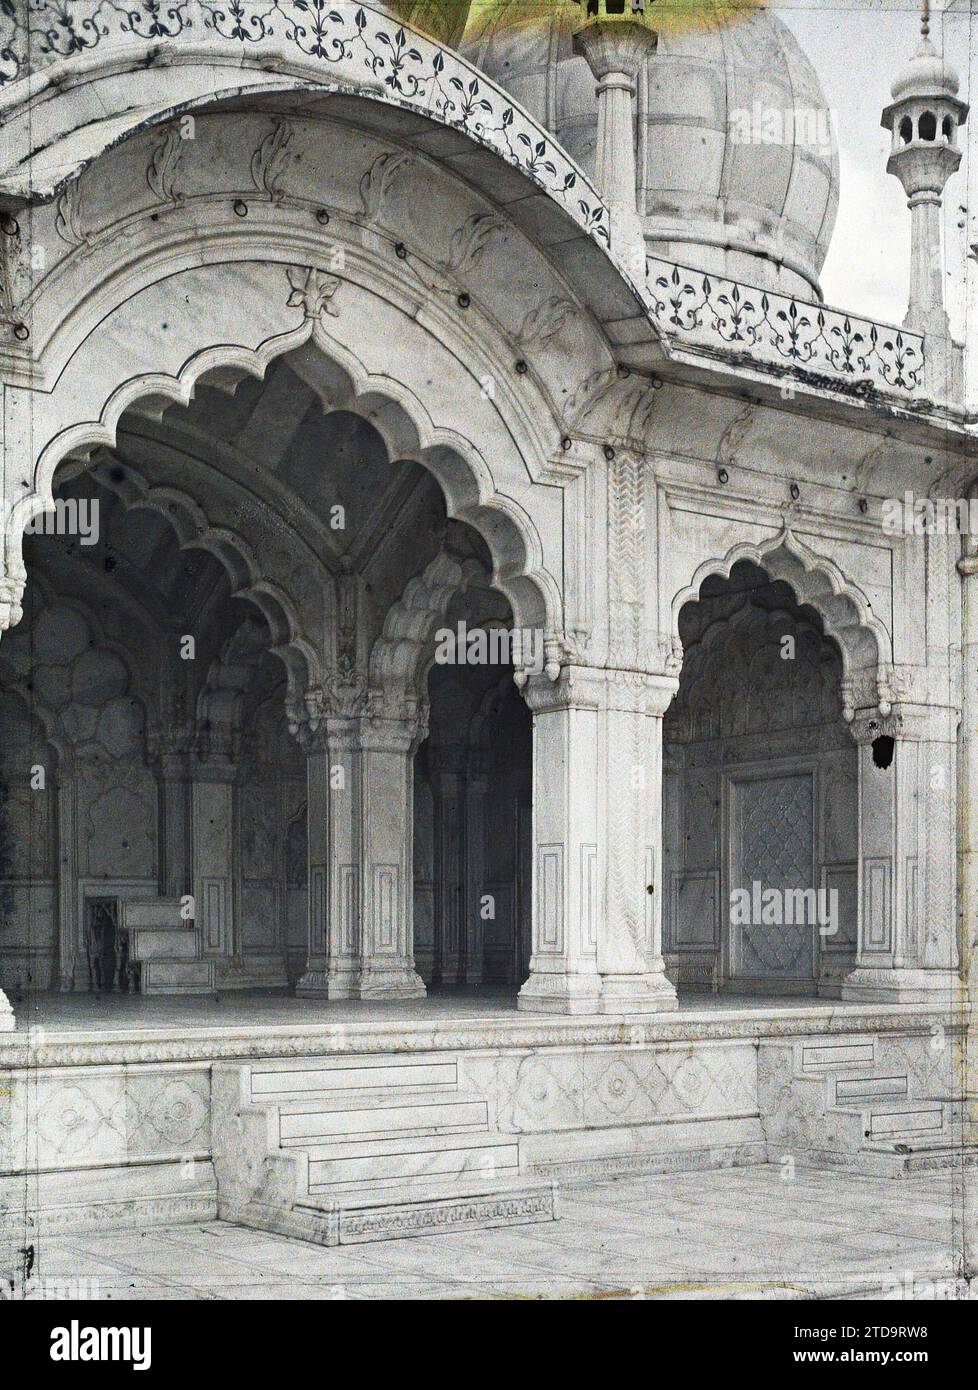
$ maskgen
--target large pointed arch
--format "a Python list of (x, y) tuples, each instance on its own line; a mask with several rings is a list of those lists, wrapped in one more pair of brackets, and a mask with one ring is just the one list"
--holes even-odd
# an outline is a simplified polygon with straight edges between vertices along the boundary
[[(443, 491), (449, 516), (467, 522), (484, 538), (493, 560), (493, 582), (509, 601), (520, 626), (542, 628), (552, 634), (562, 630), (561, 596), (556, 580), (544, 565), (542, 540), (533, 519), (520, 503), (496, 489), (491, 469), (477, 446), (455, 429), (436, 425), (426, 406), (405, 382), (370, 373), (352, 352), (329, 336), (319, 318), (308, 316), (299, 327), (265, 340), (254, 350), (235, 343), (220, 343), (192, 353), (175, 373), (152, 372), (135, 375), (115, 385), (106, 396), (97, 418), (82, 419), (59, 431), (44, 447), (35, 465), (32, 490), (14, 504), (8, 525), (8, 575), (22, 587), (26, 579), (22, 555), (22, 537), (29, 518), (54, 506), (53, 483), (58, 465), (68, 457), (90, 457), (98, 447), (115, 447), (122, 415), (131, 410), (157, 419), (173, 404), (188, 406), (199, 384), (231, 391), (246, 375), (262, 379), (271, 363), (285, 355), (329, 409), (347, 409), (363, 416), (378, 430), (392, 459), (417, 461), (435, 477)], [(260, 585), (240, 546), (206, 528), (205, 539), (237, 581), (249, 585), (249, 596), (275, 616), (275, 605), (285, 609), (266, 583)], [(203, 524), (191, 507), (183, 506), (187, 537)]]
[(844, 718), (851, 722), (857, 707), (870, 701), (886, 715), (892, 702), (892, 641), (886, 626), (874, 612), (867, 596), (833, 560), (810, 549), (787, 525), (776, 535), (760, 542), (743, 541), (733, 546), (724, 557), (707, 559), (699, 565), (690, 582), (673, 596), (671, 607), (672, 643), (678, 657), (682, 649), (679, 634), (679, 616), (684, 605), (698, 598), (703, 581), (713, 574), (727, 579), (738, 561), (749, 560), (765, 570), (771, 579), (786, 582), (799, 603), (811, 606), (821, 617), (826, 635), (834, 641), (841, 652), (843, 669), (842, 692)]
[(309, 638), (296, 600), (276, 580), (264, 575), (252, 545), (232, 527), (212, 525), (200, 503), (180, 489), (166, 486), (151, 486), (133, 466), (116, 462), (110, 467), (95, 467), (92, 476), (119, 497), (127, 511), (143, 509), (156, 513), (171, 526), (181, 550), (199, 549), (214, 555), (228, 575), (231, 597), (247, 600), (259, 610), (268, 626), (271, 637), (271, 652), (281, 660), (287, 671), (287, 696), (290, 706), (301, 701), (307, 691), (320, 685), (323, 677), (321, 660), (314, 643)]

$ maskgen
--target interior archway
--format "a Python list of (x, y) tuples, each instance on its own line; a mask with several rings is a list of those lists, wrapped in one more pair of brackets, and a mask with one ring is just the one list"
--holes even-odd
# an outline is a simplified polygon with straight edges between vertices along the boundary
[[(430, 706), (429, 733), (415, 759), (415, 935), (417, 964), (423, 979), (435, 986), (493, 987), (516, 992), (528, 976), (530, 954), (531, 914), (532, 717), (514, 682), (512, 660), (462, 661), (432, 665), (426, 679)], [(504, 599), (493, 591), (471, 587), (448, 607), (441, 633), (508, 634), (513, 622)], [(457, 640), (452, 654), (465, 652)]]
[[(185, 403), (135, 404), (120, 416), (112, 443), (64, 461), (54, 479), (54, 511), (38, 516), (25, 540), (29, 615), (4, 641), (12, 691), (30, 700), (29, 673), (37, 659), (38, 599), (71, 593), (81, 616), (53, 627), (51, 660), (97, 662), (106, 702), (127, 703), (132, 719), (106, 713), (69, 682), (64, 694), (66, 728), (105, 727), (112, 737), (95, 759), (73, 758), (63, 793), (66, 844), (42, 932), (51, 963), (42, 982), (85, 991), (107, 986), (85, 963), (91, 902), (110, 902), (117, 925), (154, 902), (174, 932), (186, 922), (197, 936), (185, 959), (156, 959), (135, 974), (138, 986), (194, 992), (294, 985), (308, 974), (316, 838), (330, 817), (308, 794), (307, 753), (331, 748), (335, 721), (408, 720), (431, 700), (433, 742), (458, 743), (487, 774), (489, 817), (478, 832), (489, 840), (496, 801), (513, 822), (509, 860), (476, 849), (473, 819), (451, 828), (463, 840), (439, 862), (438, 903), (448, 903), (439, 878), (454, 855), (478, 901), (493, 894), (485, 875), (506, 876), (488, 972), (472, 953), (426, 974), (450, 986), (489, 980), (518, 986), (528, 946), (528, 890), (517, 886), (517, 832), (529, 842), (529, 717), (512, 682), (512, 662), (455, 668), (468, 693), (464, 711), (448, 703), (434, 665), (438, 622), (514, 624), (512, 599), (493, 585), (497, 558), (474, 526), (452, 516), (439, 478), (416, 458), (392, 453), (392, 440), (411, 441), (405, 415), (374, 399), (368, 420), (351, 393), (326, 389), (313, 350), (271, 362), (264, 379), (200, 380)], [(523, 719), (504, 768), (492, 739), (515, 709)], [(527, 594), (505, 524), (491, 534), (511, 557), (512, 593)], [(511, 694), (496, 708), (489, 697), (503, 684)], [(524, 849), (519, 871), (528, 879), (530, 855)]]
[(843, 717), (843, 661), (817, 610), (799, 601), (789, 585), (748, 560), (733, 564), (728, 577), (710, 575), (679, 616), (684, 655), (679, 692), (664, 718), (664, 850), (667, 885), (663, 941), (680, 986), (738, 991), (835, 993), (853, 962), (856, 942), (857, 820), (857, 752)]

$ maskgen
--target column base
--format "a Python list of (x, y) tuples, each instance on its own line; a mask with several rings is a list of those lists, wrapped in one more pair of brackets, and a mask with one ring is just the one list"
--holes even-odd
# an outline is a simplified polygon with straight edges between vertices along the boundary
[(306, 971), (296, 984), (295, 993), (297, 997), (322, 998), (329, 1000), (406, 1000), (426, 997), (426, 988), (420, 976), (410, 967), (400, 966), (388, 968), (351, 969), (342, 971)]
[(599, 1012), (601, 983), (598, 974), (578, 974), (532, 972), (517, 996), (517, 1009), (522, 1012), (560, 1014), (593, 1014)]
[(676, 989), (663, 973), (645, 973), (647, 974), (602, 975), (602, 989), (598, 1012), (605, 1014), (643, 1014), (677, 1011), (678, 1005)]
[(16, 1025), (13, 1010), (7, 997), (4, 992), (0, 989), (0, 1033), (11, 1032), (15, 1030)]
[(874, 967), (858, 967), (841, 982), (841, 999), (846, 1002), (885, 1003), (929, 1003), (939, 1005), (961, 1003), (965, 997), (964, 986), (956, 971)]
[(425, 998), (427, 992), (424, 982), (412, 967), (405, 965), (390, 967), (366, 967), (362, 970), (358, 984), (356, 997), (362, 1000), (403, 1000)]
[(355, 972), (334, 973), (327, 970), (307, 970), (297, 982), (295, 988), (295, 997), (312, 998), (321, 998), (329, 1000), (346, 1000), (358, 997), (355, 991), (358, 979)]

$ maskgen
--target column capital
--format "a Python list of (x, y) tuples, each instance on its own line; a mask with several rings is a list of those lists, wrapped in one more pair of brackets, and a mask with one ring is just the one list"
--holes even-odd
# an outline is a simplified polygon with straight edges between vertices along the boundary
[(146, 736), (147, 760), (163, 778), (175, 778), (186, 776), (189, 757), (193, 746), (193, 734), (188, 726), (182, 725), (164, 728), (154, 727), (148, 730)]
[(328, 688), (308, 692), (301, 704), (293, 701), (289, 710), (289, 730), (307, 753), (326, 751), (326, 747), (414, 752), (429, 734), (429, 704), (412, 697), (392, 698), (382, 691), (368, 691), (365, 685), (354, 682), (339, 689), (335, 684)]
[(238, 765), (232, 753), (228, 751), (211, 751), (195, 747), (188, 759), (187, 768), (189, 778), (194, 781), (204, 783), (229, 783), (234, 781), (237, 775)]
[(429, 751), (429, 765), (432, 773), (437, 776), (444, 775), (462, 776), (467, 770), (469, 749), (463, 741), (446, 743), (432, 742)]
[(954, 706), (901, 702), (893, 705), (884, 716), (878, 708), (856, 710), (848, 725), (850, 734), (857, 745), (870, 744), (880, 737), (891, 737), (897, 742), (955, 742), (960, 713)]
[(18, 624), (23, 619), (23, 609), (22, 604), (26, 582), (25, 578), (4, 577), (0, 579), (0, 633)]
[(392, 717), (368, 715), (358, 721), (360, 747), (366, 751), (401, 753), (413, 753), (427, 734), (427, 710), (421, 715), (417, 713), (401, 717)]
[(523, 694), (534, 713), (573, 708), (600, 710), (611, 709), (662, 717), (679, 688), (678, 676), (663, 673), (623, 669), (565, 665), (556, 680), (552, 681), (544, 675), (531, 676), (524, 685)]
[(581, 5), (582, 12), (574, 24), (573, 50), (585, 57), (594, 76), (600, 82), (625, 80), (633, 94), (639, 70), (644, 59), (656, 50), (658, 39), (656, 31), (646, 22), (643, 10), (635, 8), (629, 14), (606, 11), (603, 0), (595, 0), (594, 4)]

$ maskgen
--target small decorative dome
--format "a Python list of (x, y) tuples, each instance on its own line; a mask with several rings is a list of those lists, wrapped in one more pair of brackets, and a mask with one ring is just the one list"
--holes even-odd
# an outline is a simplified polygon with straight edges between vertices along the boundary
[(386, 0), (386, 7), (397, 16), (437, 41), (455, 47), (463, 34), (470, 7), (470, 0)]
[[(639, 203), (650, 253), (746, 281), (805, 295), (816, 293), (838, 206), (839, 170), (835, 136), (827, 104), (812, 66), (786, 26), (772, 14), (726, 0), (700, 0), (698, 26), (662, 22), (657, 51), (647, 59), (640, 74), (637, 101)], [(460, 50), (546, 126), (585, 170), (594, 171), (597, 126), (596, 84), (584, 58), (572, 53), (572, 20), (578, 12), (575, 0), (476, 0)]]
[(943, 57), (935, 50), (929, 39), (925, 37), (904, 71), (894, 81), (891, 89), (893, 101), (916, 97), (931, 98), (939, 96), (957, 97), (960, 85), (957, 73), (945, 64)]

